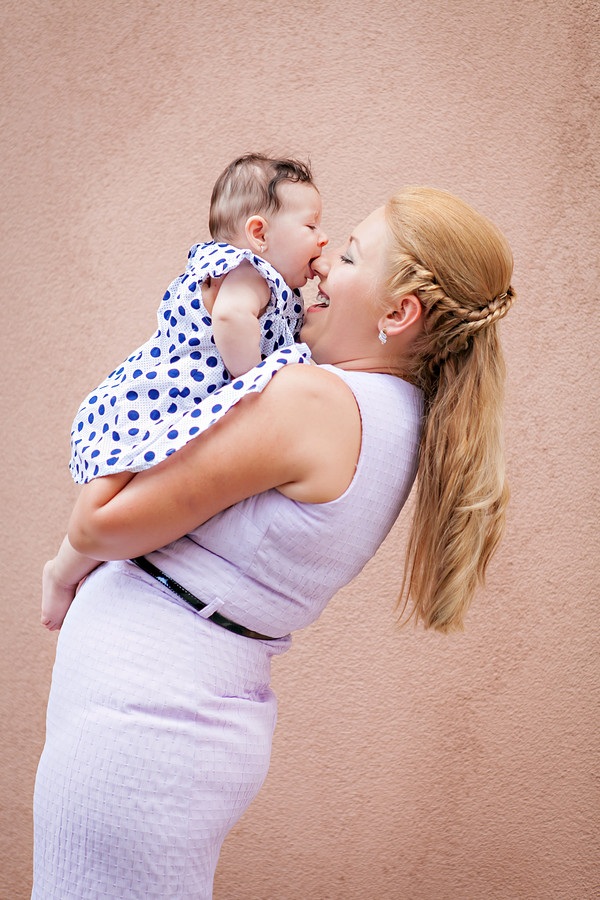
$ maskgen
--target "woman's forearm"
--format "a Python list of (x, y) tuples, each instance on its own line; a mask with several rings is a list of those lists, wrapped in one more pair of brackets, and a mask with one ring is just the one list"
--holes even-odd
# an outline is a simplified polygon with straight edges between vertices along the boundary
[(352, 391), (335, 375), (312, 366), (290, 366), (278, 373), (262, 393), (244, 398), (225, 417), (156, 466), (133, 476), (109, 475), (83, 486), (68, 526), (71, 546), (82, 555), (99, 560), (127, 559), (149, 553), (188, 534), (217, 513), (253, 495), (276, 487), (297, 501), (323, 503), (340, 496), (352, 479), (360, 447), (360, 419)]
[[(154, 550), (181, 537), (223, 509), (243, 498), (279, 484), (277, 465), (268, 470), (264, 462), (255, 462), (263, 455), (259, 437), (255, 433), (251, 439), (244, 428), (238, 436), (238, 421), (245, 418), (234, 409), (227, 417), (227, 423), (218, 423), (157, 466), (135, 475), (124, 485), (113, 482), (118, 476), (107, 476), (84, 485), (72, 514), (68, 531), (71, 544), (80, 554), (100, 561), (131, 558)], [(233, 430), (235, 439), (231, 442), (227, 437)]]

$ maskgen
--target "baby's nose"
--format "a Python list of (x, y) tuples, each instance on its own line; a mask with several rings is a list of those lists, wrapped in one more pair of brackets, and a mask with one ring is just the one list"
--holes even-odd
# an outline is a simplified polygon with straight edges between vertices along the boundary
[(323, 247), (328, 243), (329, 239), (325, 232), (321, 229), (320, 229), (318, 241), (318, 246)]

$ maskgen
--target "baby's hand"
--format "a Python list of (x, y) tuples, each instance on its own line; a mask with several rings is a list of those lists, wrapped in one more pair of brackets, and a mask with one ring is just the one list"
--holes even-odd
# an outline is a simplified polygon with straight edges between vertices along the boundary
[(56, 579), (54, 564), (56, 560), (51, 560), (44, 565), (42, 580), (42, 591), (41, 624), (50, 631), (59, 630), (66, 614), (76, 593), (77, 585), (68, 585), (60, 582)]

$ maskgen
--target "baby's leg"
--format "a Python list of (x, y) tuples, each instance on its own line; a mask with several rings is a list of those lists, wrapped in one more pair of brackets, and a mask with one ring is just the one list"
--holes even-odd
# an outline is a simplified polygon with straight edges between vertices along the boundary
[[(56, 557), (44, 566), (42, 580), (42, 600), (41, 623), (50, 630), (59, 630), (81, 581), (92, 571), (100, 565), (100, 561), (88, 557), (80, 553), (73, 548), (67, 535), (63, 541)], [(85, 485), (78, 498), (76, 508), (81, 504), (102, 507), (116, 497), (119, 493), (134, 477), (134, 473), (124, 472), (97, 478)]]
[(69, 586), (58, 583), (52, 574), (52, 560), (44, 565), (42, 580), (42, 595), (41, 622), (44, 627), (51, 631), (60, 629), (62, 623), (75, 595), (76, 586)]

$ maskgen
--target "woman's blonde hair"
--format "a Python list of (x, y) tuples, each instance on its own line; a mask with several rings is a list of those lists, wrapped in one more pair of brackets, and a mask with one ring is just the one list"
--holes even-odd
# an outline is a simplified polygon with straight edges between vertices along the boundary
[(505, 477), (502, 412), (505, 371), (497, 326), (516, 298), (510, 283), (514, 260), (504, 235), (487, 219), (450, 193), (430, 188), (407, 188), (390, 199), (385, 213), (392, 236), (390, 290), (394, 298), (413, 293), (422, 301), (424, 327), (411, 349), (410, 379), (425, 391), (425, 413), (416, 490), (416, 508), (412, 524), (399, 603), (404, 613), (409, 599), (414, 603), (410, 617), (442, 632), (460, 630), (477, 585), (483, 583), (486, 567), (502, 536), (509, 493)]

